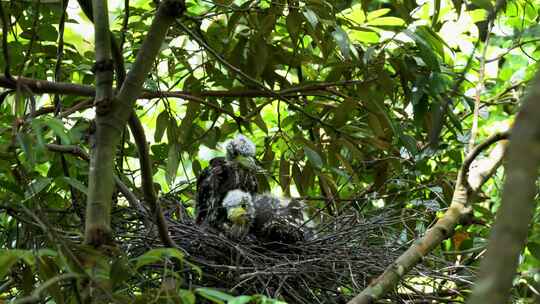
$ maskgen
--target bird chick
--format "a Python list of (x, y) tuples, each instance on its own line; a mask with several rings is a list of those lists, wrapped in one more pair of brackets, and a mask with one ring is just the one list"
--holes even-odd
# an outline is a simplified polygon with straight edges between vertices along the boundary
[(225, 147), (226, 151), (226, 159), (229, 161), (234, 161), (244, 168), (254, 172), (260, 171), (261, 168), (257, 165), (255, 161), (256, 151), (256, 146), (250, 139), (243, 135), (239, 134), (232, 140), (228, 141)]
[(238, 135), (234, 139), (227, 142), (225, 146), (226, 150), (226, 157), (218, 157), (211, 160), (209, 166), (205, 168), (197, 178), (196, 213), (196, 222), (199, 224), (207, 224), (215, 228), (222, 230), (227, 220), (227, 213), (223, 205), (223, 201), (228, 192), (236, 189), (253, 194), (258, 191), (258, 178), (257, 174), (258, 170), (254, 158), (256, 149), (252, 141), (242, 135)]
[(253, 231), (257, 238), (264, 241), (285, 243), (290, 244), (305, 240), (309, 238), (310, 232), (308, 228), (303, 224), (305, 220), (303, 210), (303, 204), (299, 201), (292, 201), (286, 198), (279, 197), (267, 193), (254, 195), (253, 202), (255, 213), (255, 217)]
[(251, 195), (248, 193), (239, 189), (235, 189), (228, 192), (223, 200), (223, 206), (226, 210), (228, 223), (225, 227), (227, 235), (234, 239), (243, 239), (249, 232), (255, 216), (255, 212)]
[(239, 133), (234, 139), (227, 142), (226, 147), (226, 154), (227, 160), (232, 160), (237, 159), (235, 158), (239, 156), (250, 157), (255, 157), (256, 151), (256, 147), (254, 143), (250, 139), (243, 135)]

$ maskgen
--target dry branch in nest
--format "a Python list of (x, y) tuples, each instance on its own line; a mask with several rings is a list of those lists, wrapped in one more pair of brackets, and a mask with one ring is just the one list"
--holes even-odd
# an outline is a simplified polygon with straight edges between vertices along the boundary
[[(402, 253), (410, 244), (400, 242), (398, 229), (402, 229), (403, 217), (396, 215), (392, 208), (375, 210), (365, 215), (355, 214), (341, 215), (316, 229), (316, 236), (312, 239), (294, 244), (272, 243), (263, 243), (253, 239), (247, 239), (240, 242), (232, 241), (221, 233), (210, 228), (196, 225), (188, 216), (181, 221), (169, 220), (169, 231), (175, 242), (190, 255), (190, 259), (203, 270), (202, 280), (189, 282), (191, 286), (196, 285), (221, 289), (234, 294), (261, 294), (276, 298), (281, 298), (290, 303), (344, 303), (362, 290)], [(446, 282), (459, 279), (448, 275), (450, 267), (442, 271), (435, 271), (422, 268), (423, 284), (432, 284), (431, 278)], [(392, 303), (405, 303), (402, 298), (412, 298), (411, 294), (399, 295), (397, 292), (389, 296)], [(161, 246), (155, 238), (153, 243), (145, 239), (140, 246), (154, 247)], [(437, 269), (441, 268), (441, 262), (437, 261)]]

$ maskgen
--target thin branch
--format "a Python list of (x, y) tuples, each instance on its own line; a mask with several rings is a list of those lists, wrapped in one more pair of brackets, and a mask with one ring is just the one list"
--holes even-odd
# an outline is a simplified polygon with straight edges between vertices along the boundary
[[(49, 151), (70, 154), (74, 156), (78, 157), (88, 162), (90, 159), (89, 155), (81, 148), (79, 146), (71, 145), (46, 144), (46, 146)], [(120, 191), (124, 196), (132, 208), (140, 212), (145, 212), (145, 210), (142, 206), (140, 202), (133, 192), (131, 192), (127, 186), (122, 182), (120, 178), (115, 175), (114, 180), (117, 186)]]
[[(250, 98), (263, 97), (270, 97), (274, 95), (270, 93), (259, 89), (236, 88), (229, 90), (206, 90), (194, 92), (186, 91), (165, 91), (145, 90), (136, 98), (141, 99), (151, 99), (167, 97), (173, 97), (181, 98), (198, 102), (202, 98), (208, 97), (225, 98), (233, 98), (246, 97)], [(93, 97), (96, 89), (92, 86), (61, 82), (56, 83), (44, 80), (33, 79), (31, 78), (21, 77), (17, 80), (28, 86), (34, 94), (55, 93), (60, 93), (64, 95), (84, 96)], [(374, 78), (365, 80), (350, 80), (331, 82), (315, 82), (308, 84), (290, 87), (285, 89), (276, 91), (275, 94), (291, 97), (319, 95), (320, 93), (334, 87), (342, 87), (373, 82)], [(15, 85), (4, 76), (0, 76), (0, 87), (12, 89), (16, 89)]]
[(89, 161), (90, 159), (89, 155), (81, 148), (79, 146), (71, 145), (48, 144), (46, 144), (46, 145), (47, 149), (54, 152), (65, 153), (73, 155), (78, 157), (86, 161)]
[(486, 63), (490, 63), (496, 61), (497, 61), (509, 54), (511, 51), (517, 48), (520, 48), (527, 44), (539, 42), (540, 40), (540, 39), (530, 39), (532, 40), (523, 41), (516, 44), (505, 50), (505, 52), (493, 58), (488, 59), (487, 58)]
[[(133, 107), (137, 98), (141, 95), (144, 82), (153, 65), (155, 59), (159, 52), (168, 30), (173, 21), (185, 12), (185, 3), (180, 0), (165, 0), (160, 3), (154, 18), (141, 47), (137, 53), (135, 62), (126, 77), (114, 99), (107, 99), (105, 94), (98, 95), (99, 91), (96, 91), (97, 108), (95, 141), (96, 145), (93, 151), (90, 165), (88, 203), (85, 237), (85, 242), (97, 247), (111, 241), (110, 213), (111, 201), (114, 189), (112, 189), (114, 164), (117, 146), (120, 141), (121, 135), (130, 116), (133, 112)], [(98, 12), (104, 9), (98, 9), (95, 5), (104, 3), (94, 0), (93, 6), (94, 20), (97, 28), (99, 24)], [(100, 62), (106, 66), (97, 67), (105, 69), (111, 67), (106, 61)], [(112, 43), (108, 36), (107, 43)], [(105, 79), (111, 82), (112, 78)], [(103, 44), (107, 39), (102, 39)], [(104, 35), (106, 30), (102, 29)], [(101, 101), (100, 97), (105, 97)]]
[[(62, 11), (59, 23), (59, 27), (58, 31), (59, 33), (57, 50), (57, 54), (54, 72), (55, 83), (61, 80), (62, 68), (62, 64), (64, 52), (64, 35), (65, 23), (67, 15), (67, 7), (70, 0), (62, 0)], [(77, 210), (81, 210), (82, 206), (81, 207), (77, 197), (77, 193), (75, 189), (72, 185), (69, 185), (72, 206), (74, 206)], [(62, 109), (62, 105), (61, 101), (60, 94), (55, 94), (54, 99), (54, 115), (58, 117)], [(70, 177), (68, 166), (66, 159), (63, 154), (60, 154), (60, 160), (62, 168), (63, 174), (66, 177)], [(56, 143), (61, 145), (61, 138), (56, 134)], [(32, 111), (33, 114), (37, 111)], [(39, 16), (36, 17), (39, 19)]]
[[(348, 303), (351, 304), (365, 304), (372, 303), (381, 298), (393, 289), (406, 274), (445, 239), (451, 236), (455, 227), (459, 224), (461, 220), (470, 213), (470, 205), (474, 193), (480, 190), (483, 183), (474, 183), (477, 187), (468, 192), (463, 179), (466, 175), (460, 172), (457, 179), (451, 204), (443, 216), (437, 221), (435, 225), (428, 230), (423, 237), (418, 240), (401, 255), (376, 279), (365, 289)], [(488, 171), (492, 175), (500, 164), (504, 153), (492, 153), (489, 157), (494, 159), (490, 162), (491, 168), (475, 168), (471, 175), (481, 176), (483, 178), (474, 178), (486, 182), (485, 176)], [(470, 172), (468, 167), (475, 158), (488, 144), (483, 143), (478, 148), (472, 149), (476, 152), (468, 155), (460, 171)], [(494, 135), (487, 141), (492, 143), (496, 141), (491, 138), (497, 138), (501, 136)]]
[[(436, 110), (433, 120), (433, 126), (429, 136), (430, 147), (431, 146), (436, 148), (438, 144), (440, 135), (441, 132), (446, 119), (446, 115), (448, 108), (453, 102), (452, 98), (456, 95), (461, 85), (466, 79), (466, 73), (470, 70), (474, 58), (474, 54), (476, 51), (480, 42), (479, 38), (475, 43), (471, 55), (468, 59), (464, 69), (460, 74), (460, 76), (454, 83), (452, 88), (449, 93), (444, 96), (442, 101), (440, 105)], [(490, 24), (494, 22), (499, 11), (505, 6), (506, 0), (497, 0), (496, 4), (489, 14), (487, 20)]]
[(478, 81), (475, 90), (475, 98), (473, 114), (473, 119), (470, 136), (468, 149), (470, 150), (474, 148), (478, 129), (479, 114), (481, 103), (481, 95), (485, 88), (484, 82), (485, 74), (485, 67), (486, 55), (489, 44), (493, 22), (494, 21), (490, 20), (488, 22), (486, 38), (485, 39), (481, 57), (480, 61)]
[(0, 1), (0, 17), (2, 25), (2, 50), (4, 58), (4, 66), (5, 64), (4, 73), (5, 77), (11, 82), (15, 81), (14, 80), (10, 72), (10, 59), (8, 45), (7, 38), (9, 31), (9, 22), (8, 17), (5, 13), (3, 7), (3, 5)]
[(163, 244), (169, 247), (176, 248), (178, 247), (169, 235), (168, 226), (160, 206), (158, 200), (154, 187), (153, 176), (151, 162), (149, 155), (149, 151), (143, 126), (134, 112), (129, 119), (128, 123), (138, 149), (141, 172), (143, 193), (145, 202), (148, 204), (155, 218), (158, 229), (159, 235)]
[[(460, 175), (459, 179), (461, 180), (468, 191), (475, 191), (470, 184), (469, 186), (468, 178), (470, 166), (472, 163), (481, 152), (488, 148), (493, 144), (498, 141), (508, 139), (511, 133), (508, 132), (498, 133), (494, 134), (472, 149), (467, 156), (464, 161), (462, 165), (462, 170), (460, 170)], [(480, 185), (475, 186), (478, 188)]]
[(130, 7), (129, 0), (124, 0), (124, 13), (122, 25), (122, 29), (120, 33), (120, 38), (119, 47), (120, 51), (122, 51), (124, 46), (125, 40), (125, 36), (128, 30), (129, 19), (130, 15)]
[(108, 10), (107, 1), (99, 0), (93, 0), (92, 2), (95, 39), (95, 52), (96, 60), (94, 68), (95, 74), (96, 91), (95, 96), (96, 113), (98, 117), (103, 113), (107, 113), (111, 106), (113, 93), (113, 70), (112, 63), (111, 34), (109, 29)]
[(489, 303), (508, 303), (510, 292), (522, 250), (527, 238), (530, 223), (535, 207), (535, 197), (538, 192), (537, 181), (540, 164), (540, 124), (538, 120), (540, 113), (540, 72), (538, 72), (530, 88), (529, 92), (523, 101), (523, 105), (515, 121), (508, 150), (508, 160), (506, 164), (506, 179), (503, 187), (502, 202), (496, 217), (485, 257), (480, 266), (480, 273), (471, 297), (468, 303), (472, 304)]

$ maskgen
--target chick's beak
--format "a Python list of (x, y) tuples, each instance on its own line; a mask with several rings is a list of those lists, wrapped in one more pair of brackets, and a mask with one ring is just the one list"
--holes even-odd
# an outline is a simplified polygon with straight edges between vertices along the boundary
[(258, 166), (257, 165), (254, 157), (250, 156), (242, 156), (240, 155), (236, 157), (236, 161), (242, 166), (248, 169), (257, 169)]
[(244, 224), (247, 220), (247, 212), (245, 208), (241, 207), (235, 207), (228, 211), (228, 217), (230, 221), (236, 224)]

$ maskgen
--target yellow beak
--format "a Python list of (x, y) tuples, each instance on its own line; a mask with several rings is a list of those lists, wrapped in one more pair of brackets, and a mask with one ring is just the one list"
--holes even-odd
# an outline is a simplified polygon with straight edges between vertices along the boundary
[(229, 210), (228, 215), (229, 220), (235, 224), (244, 224), (247, 220), (247, 212), (244, 208), (240, 207), (234, 207), (233, 209)]

